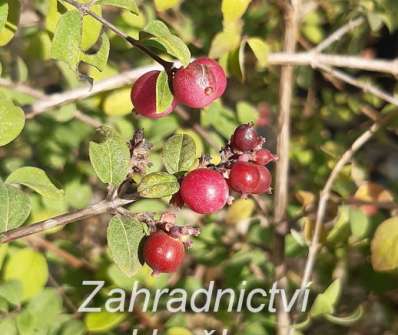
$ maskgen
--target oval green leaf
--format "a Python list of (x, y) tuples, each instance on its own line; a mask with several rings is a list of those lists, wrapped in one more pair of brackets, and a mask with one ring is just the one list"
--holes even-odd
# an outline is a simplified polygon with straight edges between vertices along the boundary
[(121, 183), (127, 175), (129, 167), (130, 153), (127, 143), (115, 135), (110, 135), (105, 141), (99, 144), (94, 142), (90, 142), (89, 147), (89, 154), (91, 163), (98, 177), (102, 182), (117, 186), (121, 184)]
[(29, 215), (31, 210), (31, 205), (29, 197), (21, 191), (13, 186), (4, 184), (5, 183), (0, 182), (0, 232), (4, 232), (18, 227), (22, 225), (25, 222)]
[(43, 196), (48, 198), (57, 199), (63, 197), (64, 192), (56, 187), (49, 178), (45, 172), (41, 169), (34, 167), (23, 167), (16, 170), (7, 177), (6, 182), (8, 184), (20, 184), (25, 186), (29, 188)]
[(196, 148), (194, 140), (190, 136), (186, 134), (179, 134), (173, 136), (166, 141), (163, 152), (163, 161), (167, 171), (171, 174), (183, 171), (188, 171), (193, 164), (196, 158)]
[(163, 172), (157, 172), (146, 175), (142, 180), (138, 187), (138, 191), (140, 195), (145, 198), (160, 198), (164, 197), (169, 196), (179, 191), (179, 184), (177, 178), (173, 175)]
[(170, 106), (172, 103), (173, 99), (173, 95), (170, 88), (167, 74), (165, 71), (161, 71), (158, 77), (157, 76), (156, 87), (156, 113), (162, 113), (166, 111)]
[(24, 127), (25, 123), (25, 115), (22, 109), (16, 106), (2, 94), (0, 94), (0, 146), (6, 145), (15, 139), (21, 132)]
[(139, 261), (138, 250), (141, 241), (145, 234), (143, 224), (133, 219), (117, 215), (110, 220), (107, 231), (107, 239), (109, 248), (113, 259), (123, 273), (130, 277), (135, 274), (140, 267), (141, 266)]

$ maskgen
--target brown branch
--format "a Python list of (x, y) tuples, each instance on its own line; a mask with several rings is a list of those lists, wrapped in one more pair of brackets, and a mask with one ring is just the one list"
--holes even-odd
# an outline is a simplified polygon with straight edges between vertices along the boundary
[[(294, 79), (293, 81), (294, 69), (292, 65), (287, 65), (281, 68), (280, 88), (278, 125), (277, 148), (277, 154), (280, 158), (276, 163), (276, 169), (274, 207), (274, 221), (278, 222), (284, 219), (286, 211), (288, 199), (288, 182), (289, 160), (290, 122), (290, 116), (293, 93)], [(287, 53), (294, 53), (296, 48), (297, 41), (299, 33), (299, 23), (301, 0), (292, 0), (290, 4), (286, 0), (285, 11), (285, 24), (284, 51)], [(276, 279), (280, 288), (286, 290), (288, 286), (288, 281), (286, 277), (287, 270), (285, 260), (285, 237), (289, 230), (288, 222), (284, 221), (275, 228), (276, 233), (274, 253), (274, 261), (276, 269)], [(288, 334), (290, 323), (290, 315), (284, 310), (281, 299), (277, 299), (278, 311), (278, 335)]]
[(28, 225), (1, 233), (0, 236), (0, 243), (5, 243), (50, 229), (67, 225), (74, 222), (79, 221), (113, 211), (119, 207), (129, 204), (136, 200), (119, 199), (119, 198), (112, 201), (102, 201), (84, 209), (78, 211), (57, 216), (53, 218), (39, 222), (34, 224)]

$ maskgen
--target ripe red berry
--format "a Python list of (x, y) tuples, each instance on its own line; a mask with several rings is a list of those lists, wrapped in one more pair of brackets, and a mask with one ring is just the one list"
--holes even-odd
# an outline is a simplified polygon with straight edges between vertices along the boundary
[(260, 194), (268, 192), (271, 190), (272, 176), (269, 170), (265, 167), (260, 165), (256, 165), (260, 176), (259, 182), (256, 188), (253, 192), (255, 194)]
[(228, 199), (229, 193), (228, 186), (223, 176), (219, 172), (206, 168), (199, 168), (188, 173), (183, 179), (180, 190), (181, 196), (187, 206), (197, 213), (206, 214), (214, 213), (224, 207)]
[(260, 143), (260, 139), (255, 130), (254, 127), (248, 124), (244, 124), (237, 127), (235, 131), (231, 138), (231, 144), (234, 149), (242, 151), (247, 151), (252, 150)]
[(226, 89), (227, 81), (224, 71), (216, 61), (202, 56), (194, 61), (185, 68), (182, 68), (177, 71), (173, 80), (173, 89), (176, 100), (181, 103), (193, 108), (202, 108), (208, 105), (222, 95)]
[(255, 153), (254, 161), (258, 164), (263, 165), (265, 165), (277, 159), (278, 157), (274, 155), (267, 149), (261, 149)]
[(175, 98), (171, 105), (164, 112), (160, 113), (156, 113), (156, 82), (160, 72), (158, 71), (150, 71), (141, 76), (134, 84), (131, 91), (131, 99), (135, 109), (136, 113), (151, 119), (157, 119), (167, 115), (171, 113), (174, 109), (177, 104)]
[(158, 231), (150, 235), (145, 242), (143, 252), (145, 262), (153, 269), (154, 273), (171, 273), (176, 271), (182, 265), (185, 254), (185, 249), (183, 243), (162, 231)]
[(257, 164), (248, 162), (239, 161), (234, 163), (231, 169), (229, 179), (229, 184), (234, 191), (244, 194), (248, 194), (252, 193), (256, 190), (259, 185), (261, 176), (260, 177), (260, 172)]

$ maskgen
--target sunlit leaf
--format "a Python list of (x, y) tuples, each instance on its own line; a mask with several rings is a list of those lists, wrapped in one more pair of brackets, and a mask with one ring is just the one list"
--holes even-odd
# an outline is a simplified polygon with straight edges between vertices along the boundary
[(167, 140), (164, 146), (163, 153), (163, 161), (165, 165), (167, 171), (172, 174), (183, 171), (188, 171), (194, 162), (196, 155), (196, 151), (195, 144), (193, 140), (189, 135), (183, 134), (175, 135)]
[(9, 100), (0, 92), (0, 146), (6, 145), (15, 139), (21, 132), (24, 127), (25, 123), (25, 115), (22, 109), (16, 106)]
[(179, 184), (176, 177), (167, 173), (163, 172), (157, 172), (155, 173), (151, 173), (145, 176), (142, 180), (137, 189), (140, 195), (145, 198), (160, 198), (164, 197), (169, 196), (179, 191)]

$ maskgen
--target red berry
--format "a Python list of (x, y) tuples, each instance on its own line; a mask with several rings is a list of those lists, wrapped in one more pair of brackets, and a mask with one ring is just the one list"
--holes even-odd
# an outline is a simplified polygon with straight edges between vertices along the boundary
[(160, 113), (156, 113), (156, 81), (160, 71), (150, 71), (141, 76), (134, 84), (131, 91), (131, 99), (135, 109), (136, 113), (151, 119), (157, 119), (167, 115), (171, 113), (174, 109), (177, 104), (175, 98), (171, 105), (164, 112)]
[(271, 188), (270, 188), (272, 181), (272, 176), (269, 170), (265, 167), (261, 165), (256, 165), (259, 173), (260, 178), (257, 186), (253, 192), (255, 194), (261, 194), (266, 192), (270, 192)]
[(214, 213), (224, 207), (228, 199), (229, 193), (228, 186), (223, 176), (219, 172), (206, 168), (199, 168), (188, 173), (183, 179), (180, 190), (181, 196), (187, 206), (197, 213), (206, 214)]
[(263, 165), (265, 165), (277, 159), (278, 157), (274, 155), (267, 149), (261, 149), (255, 153), (254, 161), (258, 164)]
[(242, 151), (247, 151), (252, 150), (260, 143), (260, 139), (255, 130), (254, 127), (248, 124), (244, 124), (242, 125), (241, 125), (237, 128), (232, 136), (231, 140), (231, 144), (234, 149)]
[(252, 193), (256, 190), (259, 185), (261, 176), (260, 177), (260, 172), (258, 169), (258, 165), (253, 163), (247, 162), (237, 161), (239, 162), (234, 163), (231, 169), (229, 179), (229, 184), (234, 191), (244, 194), (248, 194)]
[(226, 89), (227, 81), (224, 71), (216, 61), (202, 56), (194, 61), (185, 68), (182, 68), (177, 71), (173, 80), (173, 88), (174, 94), (178, 102), (180, 102), (192, 108), (202, 108), (208, 105), (221, 96)]
[(185, 249), (183, 243), (162, 231), (158, 231), (150, 235), (145, 242), (143, 252), (145, 262), (152, 268), (155, 273), (171, 273), (176, 271), (182, 265), (185, 254)]

